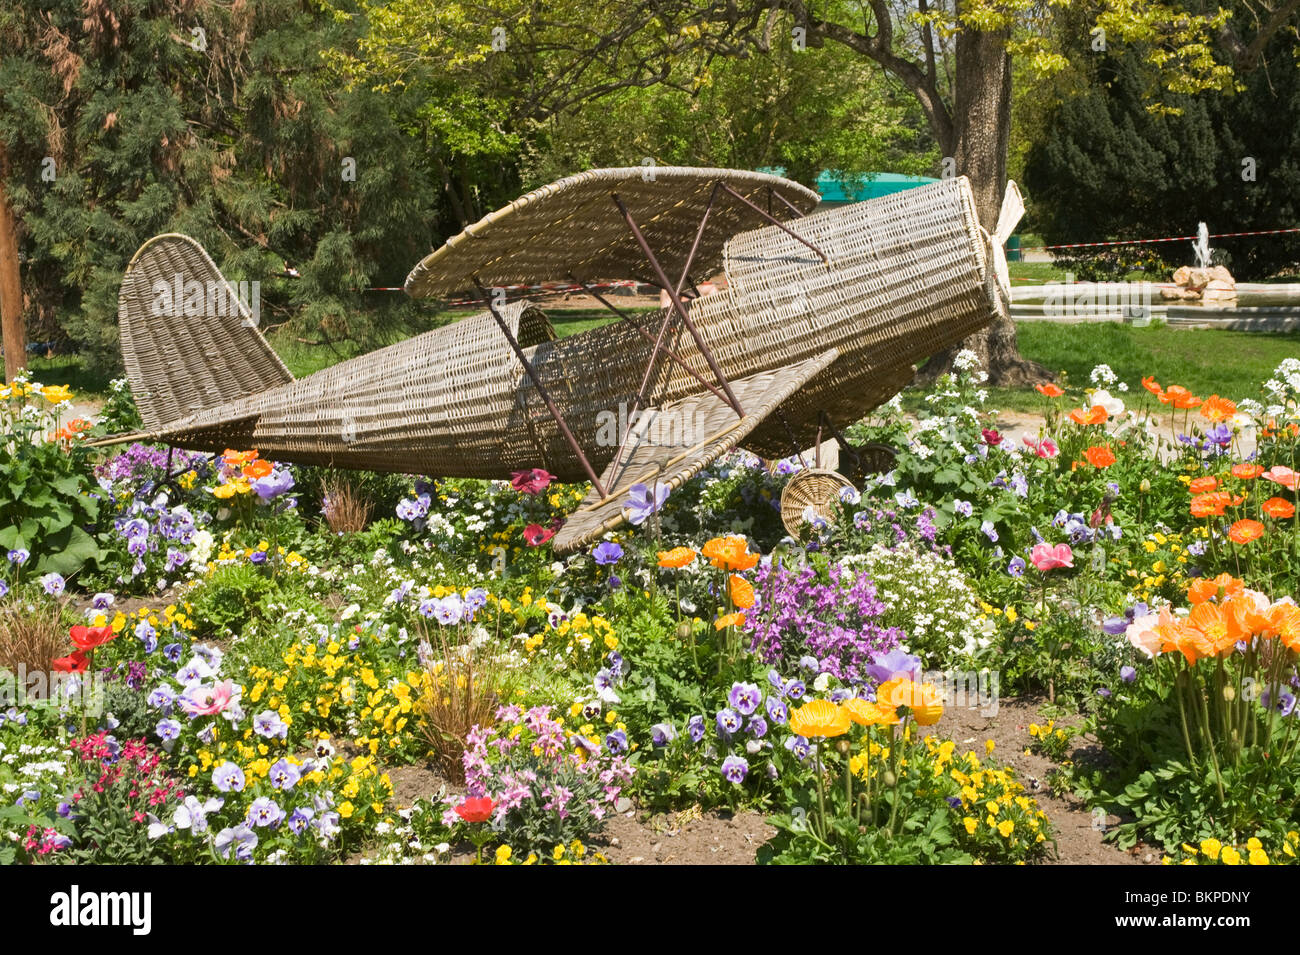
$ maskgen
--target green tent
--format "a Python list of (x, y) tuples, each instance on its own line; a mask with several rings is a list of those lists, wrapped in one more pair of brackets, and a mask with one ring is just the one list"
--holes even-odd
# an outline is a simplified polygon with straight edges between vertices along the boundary
[[(885, 172), (874, 172), (851, 174), (833, 170), (825, 170), (817, 177), (816, 186), (824, 206), (834, 206), (876, 198), (937, 181), (932, 177), (914, 176)], [(784, 176), (784, 169), (779, 167), (767, 167), (756, 171)]]

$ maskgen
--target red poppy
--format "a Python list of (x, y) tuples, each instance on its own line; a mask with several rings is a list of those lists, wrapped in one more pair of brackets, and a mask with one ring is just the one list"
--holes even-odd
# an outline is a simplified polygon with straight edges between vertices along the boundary
[(556, 477), (540, 467), (512, 472), (511, 483), (512, 488), (521, 493), (533, 495), (542, 492)]
[(79, 673), (85, 672), (89, 664), (89, 657), (86, 651), (78, 650), (65, 657), (52, 659), (52, 667), (56, 672)]
[(455, 808), (455, 813), (468, 823), (481, 823), (486, 822), (490, 819), (492, 812), (496, 805), (495, 801), (487, 797), (473, 797), (467, 799)]
[(113, 640), (116, 635), (111, 627), (88, 627), (79, 625), (70, 628), (70, 636), (73, 643), (82, 651), (87, 651)]
[(1003, 439), (999, 432), (993, 429), (982, 429), (981, 434), (985, 443), (991, 447), (995, 447), (1001, 444)]
[(523, 536), (526, 543), (530, 546), (538, 546), (547, 542), (555, 535), (555, 529), (543, 528), (540, 524), (533, 523), (526, 526), (523, 532)]

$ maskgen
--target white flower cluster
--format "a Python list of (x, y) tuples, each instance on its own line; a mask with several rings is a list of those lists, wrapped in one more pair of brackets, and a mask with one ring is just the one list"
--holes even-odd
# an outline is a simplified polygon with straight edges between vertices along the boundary
[(979, 612), (977, 593), (969, 580), (954, 561), (939, 554), (920, 552), (907, 543), (892, 550), (878, 543), (869, 552), (844, 558), (842, 563), (866, 570), (875, 583), (879, 599), (886, 605), (885, 625), (900, 627), (904, 633), (903, 650), (921, 656), (926, 667), (941, 669), (961, 660), (974, 657), (990, 645), (995, 629), (992, 623)]

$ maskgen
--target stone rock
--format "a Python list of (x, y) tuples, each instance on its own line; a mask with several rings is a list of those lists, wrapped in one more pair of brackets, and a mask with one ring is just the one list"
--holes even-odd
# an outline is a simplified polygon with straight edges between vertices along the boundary
[(1202, 294), (1202, 303), (1211, 304), (1236, 305), (1237, 295), (1234, 284), (1216, 279), (1210, 281), (1206, 286)]
[(1235, 280), (1227, 268), (1221, 265), (1215, 265), (1209, 271), (1212, 282), (1217, 281), (1224, 282), (1235, 288)]
[(1165, 300), (1181, 300), (1185, 290), (1177, 287), (1161, 286), (1159, 290), (1161, 298)]
[(1188, 267), (1180, 267), (1173, 273), (1173, 282), (1180, 287), (1184, 287), (1189, 285), (1191, 269)]
[(615, 812), (621, 814), (630, 811), (633, 807), (632, 801), (626, 797), (620, 797), (615, 804)]

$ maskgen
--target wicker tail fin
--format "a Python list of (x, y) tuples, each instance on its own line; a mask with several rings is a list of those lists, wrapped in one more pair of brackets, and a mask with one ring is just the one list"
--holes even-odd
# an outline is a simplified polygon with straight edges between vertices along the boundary
[(257, 329), (259, 283), (230, 284), (196, 240), (182, 234), (163, 234), (150, 239), (137, 251), (124, 276), (119, 298), (119, 321), (122, 351), (129, 381), (146, 428), (157, 431), (201, 411), (293, 381), (293, 377)]

